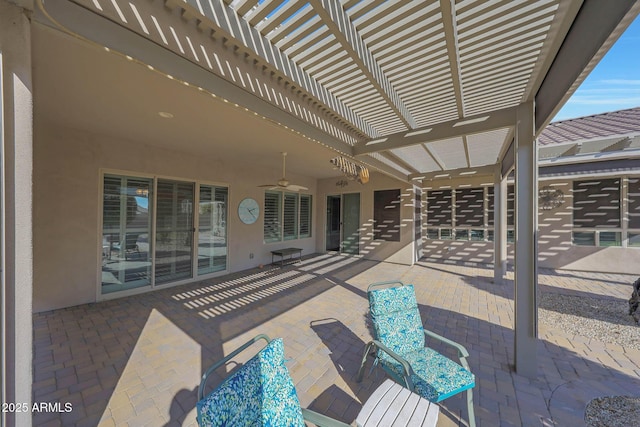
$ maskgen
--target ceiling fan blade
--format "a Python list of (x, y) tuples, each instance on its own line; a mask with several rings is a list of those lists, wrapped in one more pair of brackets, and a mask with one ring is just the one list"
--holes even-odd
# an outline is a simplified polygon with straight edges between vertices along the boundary
[(308, 188), (303, 186), (297, 185), (290, 185), (286, 177), (286, 157), (287, 153), (283, 151), (282, 155), (283, 159), (283, 176), (277, 184), (271, 184), (259, 185), (258, 187), (264, 188), (268, 188), (270, 190), (279, 190), (277, 189), (284, 190), (293, 191), (308, 190)]
[(285, 187), (285, 188), (290, 191), (297, 191), (304, 190), (308, 190), (308, 188), (300, 185), (293, 185), (291, 184)]

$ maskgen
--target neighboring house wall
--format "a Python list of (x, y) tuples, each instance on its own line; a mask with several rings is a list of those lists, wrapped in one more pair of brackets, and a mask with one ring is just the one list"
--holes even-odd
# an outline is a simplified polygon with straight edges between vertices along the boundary
[[(564, 192), (564, 202), (560, 207), (550, 210), (539, 209), (538, 226), (538, 243), (539, 267), (572, 270), (640, 274), (640, 247), (611, 247), (577, 246), (572, 243), (573, 221), (573, 181), (565, 179), (539, 181), (539, 187), (551, 186)], [(430, 261), (458, 263), (492, 263), (494, 244), (490, 241), (439, 240), (426, 238), (427, 192), (431, 189), (445, 189), (486, 185), (490, 179), (474, 179), (467, 182), (455, 181), (435, 181), (426, 185), (423, 197), (423, 257)], [(508, 243), (508, 261), (512, 265), (514, 245)], [(586, 176), (574, 179), (578, 181), (592, 180), (596, 178)]]
[[(464, 263), (487, 264), (493, 263), (494, 243), (489, 241), (479, 241), (443, 240), (427, 238), (427, 230), (431, 228), (427, 223), (428, 197), (430, 190), (453, 190), (463, 188), (493, 187), (492, 177), (481, 177), (479, 178), (470, 178), (463, 180), (436, 180), (423, 183), (422, 208), (422, 254), (423, 258), (430, 261), (450, 263)], [(513, 262), (513, 245), (508, 245), (508, 261)]]
[[(320, 252), (325, 252), (326, 246), (327, 202), (327, 196), (354, 193), (360, 193), (360, 204), (359, 255), (367, 259), (411, 265), (415, 260), (414, 231), (414, 203), (415, 193), (412, 185), (378, 173), (372, 173), (370, 180), (366, 185), (340, 177), (329, 179), (319, 180), (318, 185), (316, 217), (319, 223), (317, 228), (319, 232), (316, 236), (316, 243)], [(400, 241), (386, 241), (374, 238), (374, 192), (380, 190), (396, 190), (400, 190)]]
[(594, 177), (584, 176), (569, 181), (565, 180), (542, 181), (540, 186), (550, 185), (563, 191), (564, 195), (564, 202), (562, 206), (553, 210), (539, 210), (539, 267), (573, 270), (635, 274), (640, 274), (640, 247), (611, 247), (579, 246), (572, 244), (572, 231), (577, 230), (573, 225), (573, 209), (574, 203), (572, 191), (574, 181), (589, 181), (599, 179)]
[[(279, 162), (271, 166), (248, 164), (229, 164), (219, 158), (208, 158), (160, 148), (138, 142), (118, 140), (103, 136), (37, 123), (34, 147), (34, 274), (33, 308), (36, 312), (92, 302), (98, 300), (101, 262), (101, 225), (99, 220), (102, 207), (100, 196), (102, 186), (101, 170), (116, 170), (133, 175), (137, 173), (187, 180), (198, 180), (229, 185), (228, 220), (228, 273), (271, 263), (271, 250), (291, 246), (302, 248), (304, 256), (316, 252), (316, 236), (320, 234), (317, 217), (312, 217), (312, 236), (308, 238), (263, 244), (264, 189), (257, 186), (276, 180), (281, 172)], [(256, 223), (249, 225), (241, 223), (238, 216), (238, 203), (246, 197), (253, 197), (261, 207), (260, 218)], [(293, 182), (308, 187), (316, 205), (316, 179), (290, 174), (289, 179)]]

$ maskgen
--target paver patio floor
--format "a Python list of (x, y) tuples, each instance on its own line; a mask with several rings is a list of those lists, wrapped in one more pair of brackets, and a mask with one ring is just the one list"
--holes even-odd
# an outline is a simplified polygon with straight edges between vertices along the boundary
[[(540, 324), (538, 351), (538, 378), (530, 380), (513, 372), (513, 275), (501, 284), (492, 283), (493, 269), (421, 262), (411, 267), (337, 255), (325, 254), (305, 258), (302, 263), (276, 268), (255, 269), (218, 278), (121, 299), (34, 314), (34, 402), (70, 402), (74, 410), (64, 413), (34, 413), (34, 425), (59, 426), (164, 426), (195, 425), (196, 392), (201, 374), (210, 364), (258, 333), (284, 338), (285, 350), (302, 405), (350, 423), (354, 420), (362, 404), (386, 376), (376, 369), (359, 384), (355, 379), (364, 344), (372, 338), (367, 319), (366, 287), (370, 282), (395, 279), (414, 284), (426, 328), (464, 344), (470, 352), (469, 363), (478, 380), (474, 395), (478, 426), (583, 426), (584, 407), (592, 397), (614, 395), (640, 395), (640, 351), (611, 344), (602, 344)], [(619, 300), (621, 310), (626, 310), (634, 276), (540, 270), (540, 291), (607, 297)], [(457, 425), (467, 417), (464, 394), (442, 401), (438, 427)], [(439, 351), (454, 357), (449, 350), (436, 346)]]

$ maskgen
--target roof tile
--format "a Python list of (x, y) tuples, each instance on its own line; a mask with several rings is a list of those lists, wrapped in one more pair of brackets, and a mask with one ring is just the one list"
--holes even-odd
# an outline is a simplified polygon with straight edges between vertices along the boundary
[(538, 140), (539, 145), (557, 144), (575, 141), (610, 137), (616, 135), (625, 135), (629, 134), (640, 133), (640, 107), (634, 108), (578, 118), (550, 123), (541, 133)]

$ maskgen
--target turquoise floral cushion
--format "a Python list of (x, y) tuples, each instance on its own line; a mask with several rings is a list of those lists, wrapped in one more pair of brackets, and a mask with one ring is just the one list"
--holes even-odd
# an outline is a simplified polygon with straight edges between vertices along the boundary
[[(402, 356), (422, 349), (425, 345), (425, 337), (421, 319), (418, 308), (413, 285), (407, 285), (398, 287), (378, 289), (369, 292), (370, 311), (377, 339), (395, 352)], [(379, 357), (384, 359), (389, 357), (383, 352), (379, 352)]]
[[(416, 393), (433, 402), (439, 402), (460, 392), (475, 387), (475, 375), (457, 363), (429, 348), (423, 348), (418, 351), (403, 355), (405, 359), (413, 369), (414, 373), (411, 377)], [(393, 359), (385, 358), (380, 360), (384, 367), (392, 371), (401, 378), (403, 374), (401, 365)]]
[(274, 339), (255, 356), (237, 370), (212, 392), (197, 404), (198, 422), (201, 427), (218, 426), (237, 427), (259, 426), (270, 427), (301, 427), (305, 426), (298, 397), (291, 378), (284, 363), (284, 348), (282, 339)]
[[(369, 292), (370, 311), (374, 325), (377, 339), (407, 361), (414, 372), (411, 378), (417, 393), (433, 402), (438, 402), (475, 386), (475, 378), (472, 373), (457, 363), (429, 348), (425, 348), (425, 337), (416, 299), (413, 284), (388, 288), (376, 289)], [(383, 367), (401, 378), (403, 374), (402, 365), (383, 351), (379, 350), (378, 357)]]

